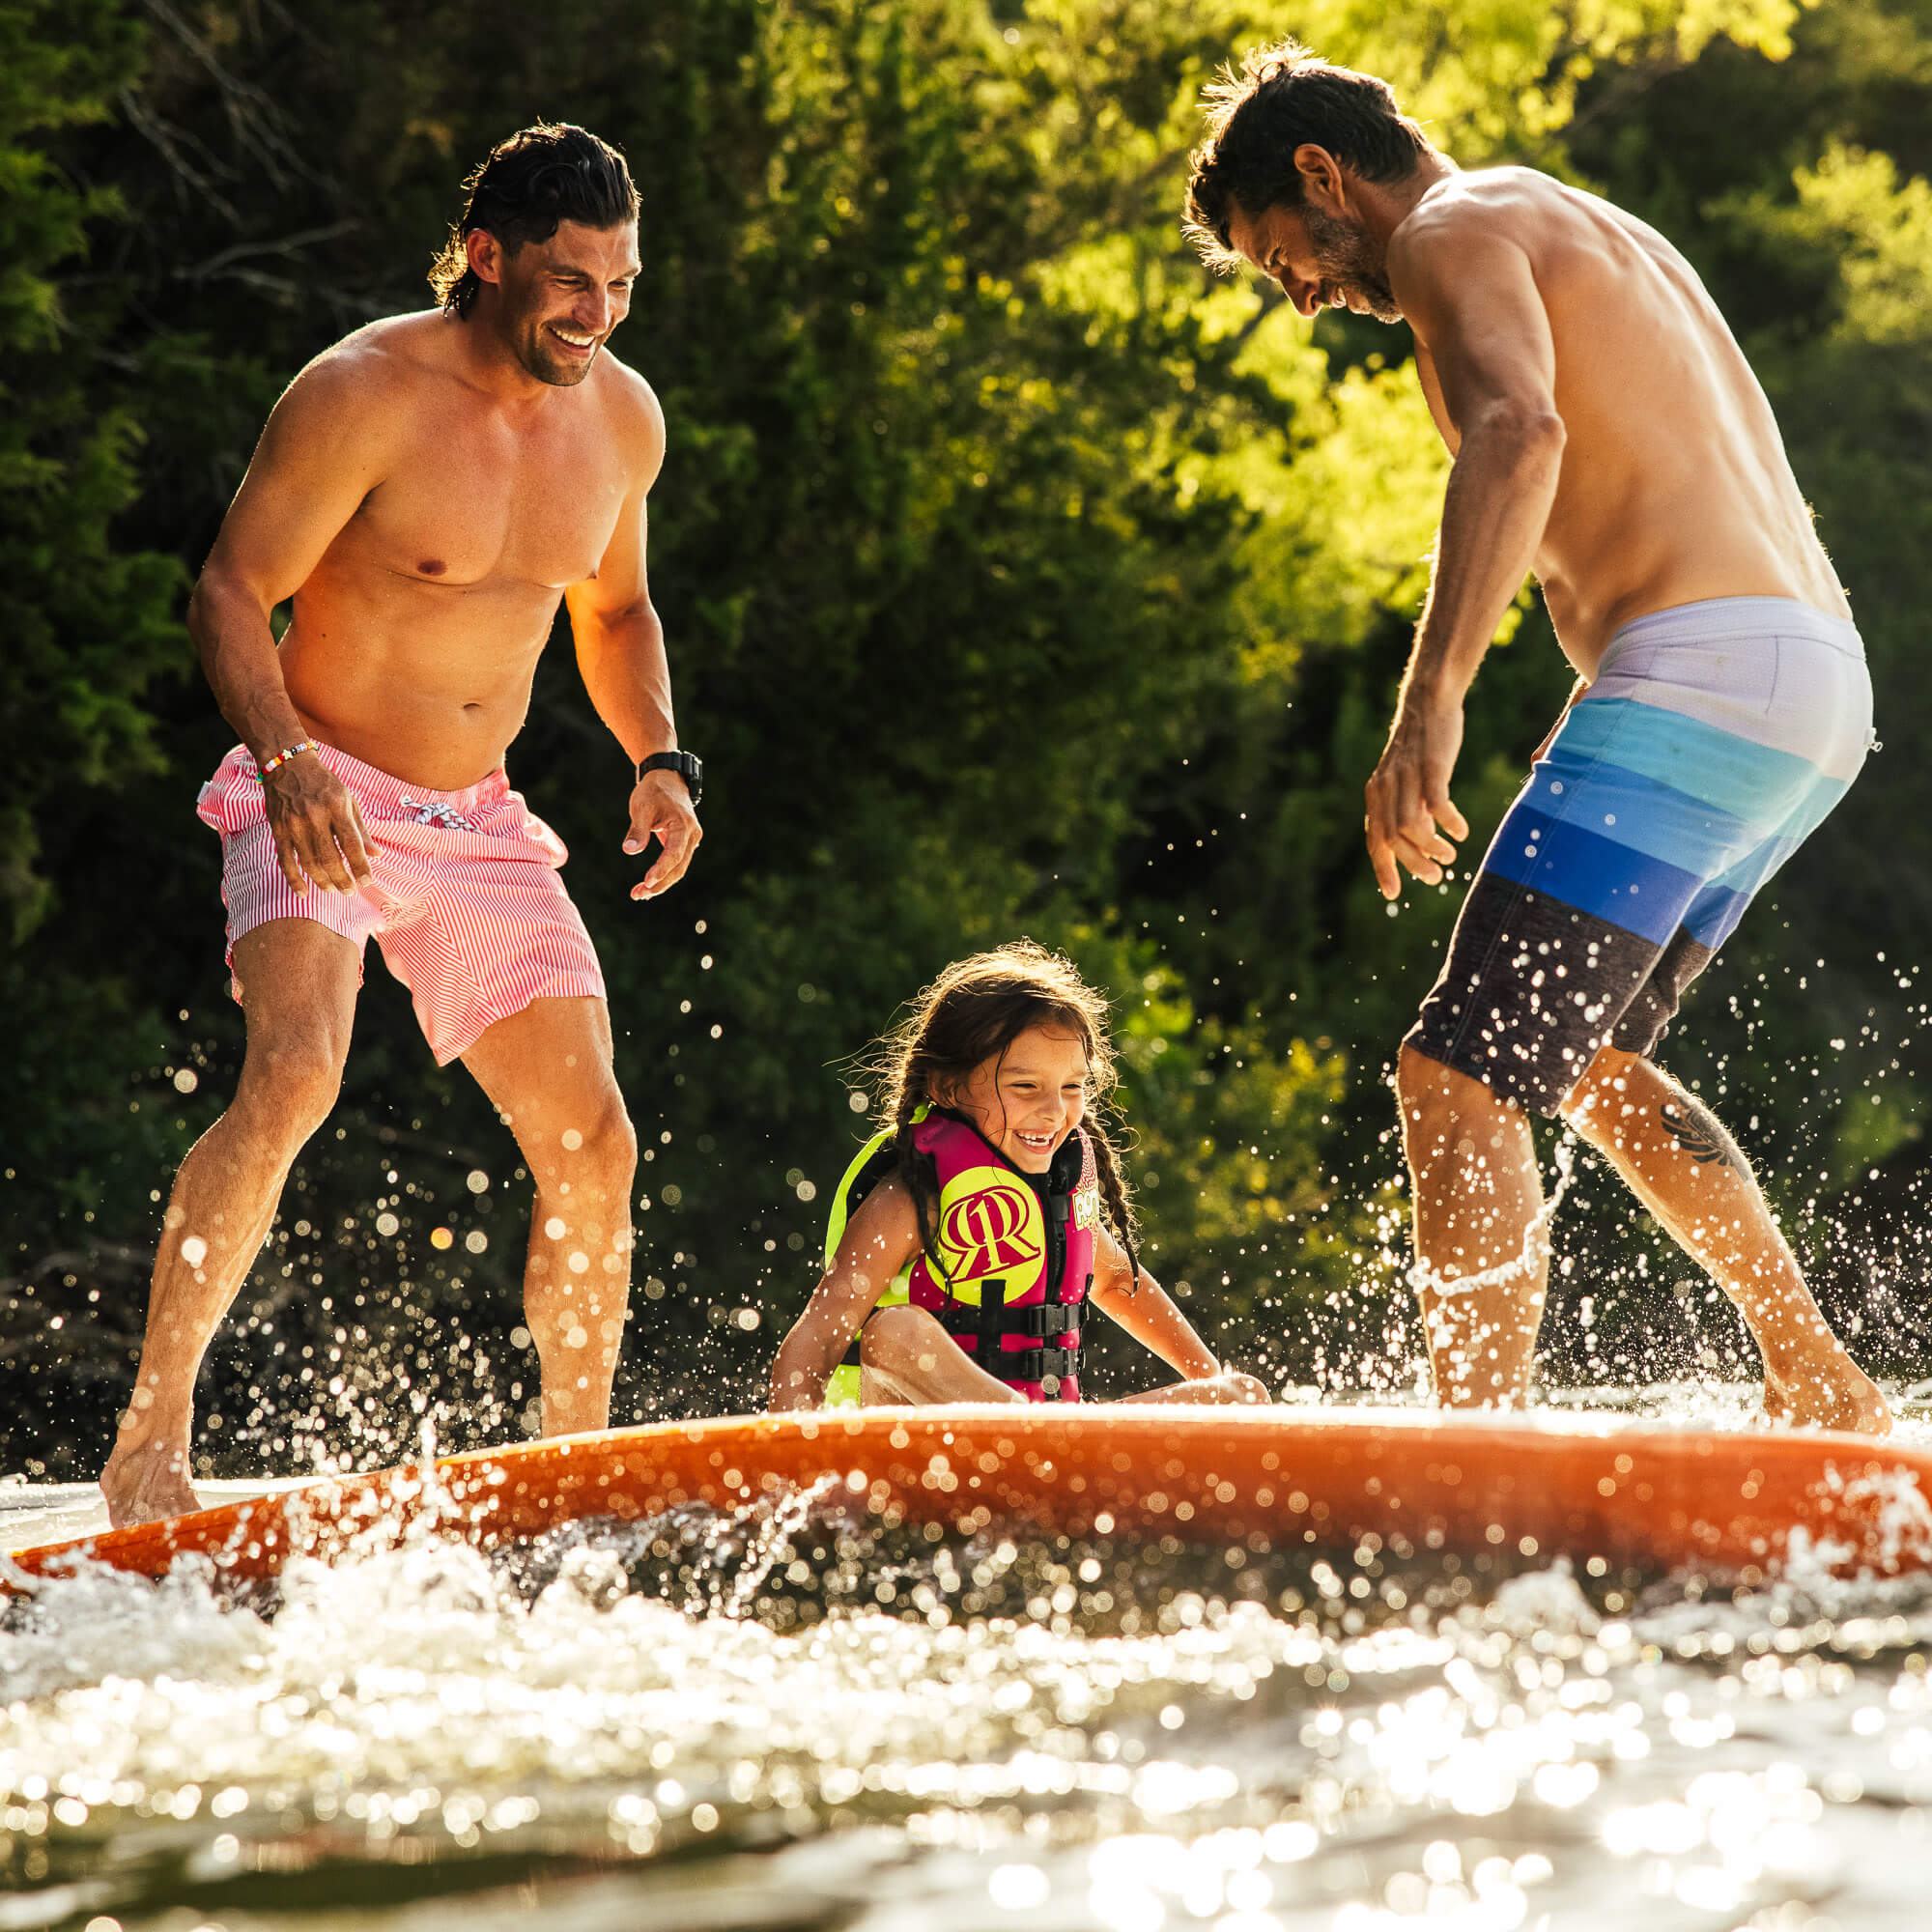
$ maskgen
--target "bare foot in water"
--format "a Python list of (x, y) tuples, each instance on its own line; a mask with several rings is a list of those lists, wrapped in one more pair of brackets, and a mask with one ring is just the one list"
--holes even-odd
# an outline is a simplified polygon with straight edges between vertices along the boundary
[(1803, 1361), (1775, 1368), (1767, 1358), (1765, 1397), (1766, 1413), (1775, 1422), (1813, 1426), (1876, 1435), (1889, 1433), (1893, 1421), (1883, 1392), (1852, 1360), (1841, 1345), (1833, 1340), (1823, 1351)]
[(123, 1528), (197, 1511), (202, 1507), (187, 1480), (188, 1451), (185, 1443), (169, 1444), (151, 1435), (136, 1438), (125, 1428), (100, 1478), (100, 1488), (106, 1500), (111, 1527)]

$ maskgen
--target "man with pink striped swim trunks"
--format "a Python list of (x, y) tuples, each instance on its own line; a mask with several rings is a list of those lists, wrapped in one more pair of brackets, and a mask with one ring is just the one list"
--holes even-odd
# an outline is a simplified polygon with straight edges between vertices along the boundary
[[(188, 622), (219, 706), (242, 739), (202, 792), (200, 816), (222, 836), (232, 987), (246, 1015), (246, 1054), (235, 1100), (184, 1161), (165, 1212), (136, 1387), (100, 1483), (116, 1526), (196, 1508), (188, 1478), (194, 1383), (204, 1351), (265, 1239), (293, 1159), (334, 1104), (370, 938), (405, 984), (438, 1062), (462, 1061), (511, 1125), (537, 1189), (525, 1282), (526, 1318), (540, 1357), (545, 1434), (604, 1427), (628, 1299), (635, 1139), (615, 1079), (604, 981), (587, 931), (557, 878), (565, 849), (504, 779), (503, 755), (526, 717), (535, 667), (563, 601), (587, 694), (634, 768), (622, 843), (633, 854), (663, 846), (631, 896), (650, 899), (681, 878), (697, 845), (698, 761), (677, 747), (663, 634), (645, 584), (645, 498), (664, 459), (664, 418), (648, 384), (604, 351), (639, 275), (638, 197), (621, 156), (582, 128), (539, 125), (513, 135), (470, 177), (467, 211), (430, 276), (440, 307), (372, 323), (316, 358), (278, 402), (191, 599)], [(292, 600), (293, 616), (277, 646), (270, 616)]]

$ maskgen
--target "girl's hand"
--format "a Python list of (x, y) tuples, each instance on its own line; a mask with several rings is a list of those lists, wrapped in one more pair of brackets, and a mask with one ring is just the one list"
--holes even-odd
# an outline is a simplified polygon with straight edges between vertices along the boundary
[(1241, 1371), (1221, 1371), (1214, 1374), (1192, 1377), (1181, 1381), (1118, 1399), (1122, 1406), (1132, 1404), (1225, 1406), (1267, 1405), (1272, 1399), (1265, 1385), (1258, 1378)]
[(1268, 1388), (1257, 1378), (1239, 1370), (1224, 1370), (1214, 1376), (1192, 1378), (1180, 1384), (1179, 1390), (1171, 1392), (1186, 1400), (1207, 1404), (1236, 1405), (1266, 1405), (1272, 1400)]
[(1231, 1370), (1212, 1379), (1212, 1385), (1227, 1392), (1218, 1399), (1231, 1403), (1265, 1406), (1273, 1399), (1266, 1385), (1253, 1375), (1237, 1370)]

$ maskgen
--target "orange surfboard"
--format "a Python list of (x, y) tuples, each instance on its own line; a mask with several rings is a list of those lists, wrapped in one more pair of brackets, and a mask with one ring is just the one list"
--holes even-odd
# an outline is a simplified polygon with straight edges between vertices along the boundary
[(1439, 1411), (1352, 1407), (1093, 1406), (853, 1410), (666, 1423), (533, 1442), (308, 1486), (160, 1522), (11, 1553), (14, 1574), (38, 1575), (78, 1556), (156, 1577), (186, 1551), (206, 1554), (227, 1579), (269, 1577), (298, 1552), (326, 1559), (390, 1548), (434, 1530), (492, 1545), (582, 1519), (639, 1520), (683, 1504), (732, 1510), (812, 1488), (881, 1522), (1201, 1542), (1350, 1548), (1371, 1533), (1395, 1554), (1489, 1551), (1650, 1569), (1696, 1565), (1757, 1582), (1802, 1531), (1840, 1574), (1932, 1569), (1932, 1454), (1865, 1436), (1823, 1433), (1718, 1433), (1635, 1426), (1616, 1416), (1447, 1416)]

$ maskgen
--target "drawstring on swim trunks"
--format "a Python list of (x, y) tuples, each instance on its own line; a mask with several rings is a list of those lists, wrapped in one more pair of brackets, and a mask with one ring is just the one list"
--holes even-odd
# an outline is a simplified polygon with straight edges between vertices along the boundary
[(399, 800), (401, 807), (413, 814), (414, 822), (435, 825), (442, 829), (458, 829), (472, 833), (479, 829), (469, 817), (455, 808), (444, 805), (417, 801), (406, 795)]

